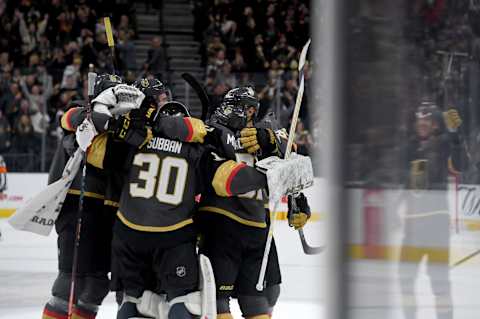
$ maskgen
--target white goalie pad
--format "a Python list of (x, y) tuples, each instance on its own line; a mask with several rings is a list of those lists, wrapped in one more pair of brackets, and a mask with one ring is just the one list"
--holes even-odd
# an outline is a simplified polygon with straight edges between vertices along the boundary
[(283, 195), (289, 195), (297, 193), (313, 185), (314, 178), (312, 165), (310, 157), (299, 155), (293, 152), (288, 159), (281, 159), (275, 156), (271, 156), (256, 163), (256, 168), (266, 173), (269, 193), (269, 200), (275, 203), (279, 201)]
[(134, 298), (124, 295), (124, 301), (132, 302), (136, 304), (137, 309), (141, 315), (159, 319), (168, 319), (168, 313), (171, 306), (178, 303), (183, 303), (189, 312), (196, 316), (200, 316), (200, 319), (207, 319), (216, 318), (216, 289), (214, 276), (212, 266), (207, 256), (199, 255), (200, 275), (200, 291), (196, 291), (186, 295), (177, 297), (168, 302), (165, 295), (158, 295), (150, 291), (144, 291), (142, 298)]
[(216, 291), (215, 280), (212, 267), (209, 259), (205, 255), (199, 254), (200, 280), (200, 291), (193, 292), (187, 295), (178, 297), (171, 300), (169, 304), (171, 306), (177, 303), (184, 303), (188, 311), (193, 315), (200, 316), (200, 319), (207, 319), (216, 318)]
[(209, 258), (202, 254), (199, 255), (200, 277), (201, 303), (201, 319), (207, 319), (216, 318), (216, 314), (217, 309), (216, 304), (216, 288), (214, 275), (213, 270)]
[[(166, 302), (165, 295), (158, 295), (152, 292), (147, 290), (148, 291), (144, 291), (140, 299), (136, 302), (136, 306), (139, 313), (145, 316), (156, 318), (162, 318), (159, 313), (159, 309), (167, 308), (167, 315), (168, 313), (168, 303)], [(159, 305), (163, 305), (165, 307), (159, 307)], [(164, 317), (165, 319), (168, 317)]]
[(79, 169), (82, 159), (83, 153), (79, 148), (69, 160), (66, 165), (61, 179), (49, 185), (42, 191), (29, 200), (24, 206), (18, 209), (15, 213), (8, 221), (12, 227), (18, 230), (28, 231), (34, 233), (45, 236), (49, 235), (61, 209), (68, 190)]

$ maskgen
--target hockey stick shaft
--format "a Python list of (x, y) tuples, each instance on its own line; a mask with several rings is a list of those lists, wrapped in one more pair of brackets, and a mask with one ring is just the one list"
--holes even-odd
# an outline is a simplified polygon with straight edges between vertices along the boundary
[(115, 45), (113, 35), (110, 19), (109, 17), (104, 17), (104, 23), (107, 40), (107, 43), (110, 48), (111, 52), (112, 64), (113, 74), (116, 74), (116, 70), (118, 69), (116, 61), (115, 50)]
[[(299, 90), (297, 96), (293, 114), (291, 122), (290, 130), (287, 143), (287, 147), (285, 153), (284, 158), (288, 159), (291, 153), (291, 150), (295, 136), (295, 130), (298, 119), (300, 109), (303, 96), (304, 88), (304, 76), (303, 69), (305, 64), (307, 51), (310, 44), (312, 40), (309, 39), (303, 48), (300, 55), (299, 64), (300, 79)], [(257, 283), (256, 288), (259, 291), (263, 291), (264, 287), (264, 282), (268, 260), (269, 255), (273, 238), (273, 233), (276, 222), (278, 202), (274, 204), (273, 210), (271, 213), (271, 218), (263, 257), (260, 272)]]
[[(74, 248), (72, 264), (72, 269), (71, 280), (68, 304), (68, 311), (67, 318), (71, 319), (73, 314), (73, 307), (75, 303), (75, 299), (76, 280), (78, 269), (78, 260), (80, 244), (80, 240), (84, 205), (84, 199), (86, 184), (86, 167), (87, 155), (83, 151), (81, 184), (80, 188), (79, 203), (77, 214), (76, 230), (75, 231)], [(94, 87), (96, 75), (95, 73), (89, 72), (88, 75), (88, 91), (89, 101), (87, 109), (87, 117), (90, 117), (91, 113), (91, 100), (94, 94)]]
[(209, 108), (210, 106), (210, 101), (208, 95), (202, 86), (195, 77), (194, 77), (189, 73), (183, 73), (181, 76), (191, 87), (195, 91), (201, 102), (202, 109), (201, 116), (201, 121), (205, 121), (207, 117)]

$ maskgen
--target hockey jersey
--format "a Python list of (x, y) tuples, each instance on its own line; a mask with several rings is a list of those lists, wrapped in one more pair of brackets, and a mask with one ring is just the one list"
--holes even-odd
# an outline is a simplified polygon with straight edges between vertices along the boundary
[[(198, 210), (200, 214), (205, 213), (213, 213), (222, 215), (242, 224), (254, 227), (263, 228), (267, 228), (267, 217), (268, 199), (265, 189), (256, 190), (233, 197), (223, 197), (219, 196), (211, 188), (207, 188), (201, 199), (200, 205)], [(213, 145), (215, 151), (219, 157), (244, 163), (249, 166), (253, 166), (258, 159), (245, 151), (239, 141), (239, 135), (234, 132), (227, 127), (217, 122), (209, 122), (210, 131), (207, 137), (207, 143)], [(281, 156), (285, 148), (286, 144), (279, 140), (275, 155)], [(271, 128), (271, 123), (262, 123), (264, 128)], [(274, 130), (278, 138), (284, 138), (278, 136), (280, 130)], [(264, 154), (265, 157), (274, 154)]]

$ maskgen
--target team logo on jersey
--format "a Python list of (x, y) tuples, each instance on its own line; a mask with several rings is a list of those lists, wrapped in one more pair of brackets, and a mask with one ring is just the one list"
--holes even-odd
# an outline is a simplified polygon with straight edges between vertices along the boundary
[(149, 84), (149, 83), (148, 79), (144, 78), (140, 81), (142, 82), (140, 83), (142, 87), (147, 88), (148, 88)]
[(181, 278), (185, 277), (186, 275), (186, 267), (184, 266), (178, 266), (176, 269), (176, 275)]

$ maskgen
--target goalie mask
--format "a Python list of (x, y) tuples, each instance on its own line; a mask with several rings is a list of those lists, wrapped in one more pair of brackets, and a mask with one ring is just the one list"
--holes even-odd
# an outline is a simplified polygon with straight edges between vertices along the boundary
[(174, 116), (191, 117), (190, 113), (185, 105), (177, 101), (170, 101), (163, 105), (160, 110), (160, 114), (164, 116)]
[(107, 74), (105, 74), (97, 75), (95, 79), (94, 88), (94, 98), (96, 97), (102, 92), (107, 89), (123, 83), (122, 79), (119, 76), (105, 73)]
[(254, 88), (248, 87), (241, 87), (230, 90), (225, 96), (222, 103), (215, 111), (213, 115), (213, 119), (224, 125), (225, 125), (234, 130), (238, 130), (247, 126), (247, 122), (250, 120), (254, 121), (256, 117), (259, 105), (258, 99), (255, 96)]

